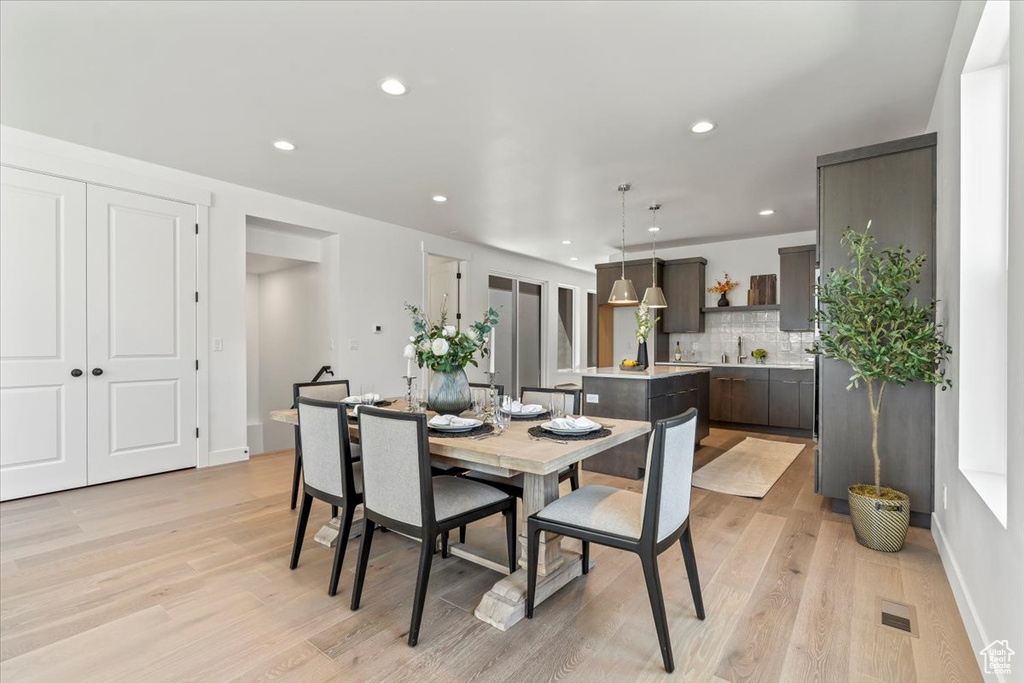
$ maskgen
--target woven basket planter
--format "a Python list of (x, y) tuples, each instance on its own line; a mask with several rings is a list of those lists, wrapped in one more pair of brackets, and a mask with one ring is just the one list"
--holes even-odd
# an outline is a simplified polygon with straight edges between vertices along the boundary
[(848, 491), (848, 499), (852, 521), (857, 541), (864, 546), (881, 552), (896, 552), (901, 549), (908, 531), (910, 515), (910, 500), (907, 494), (883, 487), (882, 491), (896, 497), (896, 500), (876, 498), (855, 493), (852, 486)]

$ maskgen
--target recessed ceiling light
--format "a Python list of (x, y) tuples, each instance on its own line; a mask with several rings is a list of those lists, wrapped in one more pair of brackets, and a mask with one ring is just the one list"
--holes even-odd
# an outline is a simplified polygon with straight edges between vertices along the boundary
[(564, 245), (571, 245), (573, 241), (569, 240), (562, 240), (561, 244), (562, 243)]
[(775, 209), (764, 209), (766, 210), (760, 210), (759, 215), (763, 216), (767, 216), (772, 215), (775, 213)]
[(691, 127), (691, 131), (698, 134), (710, 132), (712, 130), (716, 127), (716, 124), (710, 121), (700, 121)]
[(407, 87), (399, 80), (392, 78), (387, 78), (379, 83), (381, 90), (390, 95), (397, 96), (404, 95), (407, 91)]
[(277, 149), (283, 151), (292, 151), (296, 148), (294, 144), (286, 140), (278, 140), (273, 143), (273, 146)]
[(447, 197), (443, 195), (435, 195), (431, 198), (436, 202), (439, 203), (443, 203), (447, 201)]
[(570, 257), (569, 261), (578, 261), (578, 258), (576, 257)]
[(655, 233), (660, 231), (660, 228), (656, 226), (653, 226), (649, 228), (648, 229), (649, 232)]

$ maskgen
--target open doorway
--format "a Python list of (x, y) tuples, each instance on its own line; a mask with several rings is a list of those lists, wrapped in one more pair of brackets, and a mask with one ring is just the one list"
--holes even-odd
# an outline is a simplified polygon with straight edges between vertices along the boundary
[(441, 308), (446, 305), (449, 324), (454, 324), (460, 331), (462, 327), (462, 312), (464, 292), (462, 286), (463, 278), (464, 262), (454, 258), (432, 254), (427, 254), (427, 276), (426, 291), (427, 297), (426, 306), (428, 314), (431, 320), (436, 321), (440, 320)]
[(325, 317), (327, 304), (325, 264), (321, 263), (323, 243), (330, 234), (290, 225), (249, 217), (247, 225), (246, 279), (247, 435), (250, 454), (273, 452), (293, 448), (295, 431), (288, 425), (270, 420), (268, 416), (271, 410), (290, 407), (292, 403), (292, 386), (295, 382), (310, 381), (321, 366), (331, 364), (329, 322)]

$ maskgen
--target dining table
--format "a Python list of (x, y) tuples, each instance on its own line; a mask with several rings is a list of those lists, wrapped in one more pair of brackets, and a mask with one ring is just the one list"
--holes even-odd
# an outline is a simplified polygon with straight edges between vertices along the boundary
[[(520, 557), (518, 570), (510, 573), (503, 558), (495, 558), (467, 544), (454, 542), (449, 545), (449, 553), (506, 575), (494, 584), (482, 598), (475, 611), (476, 617), (504, 631), (524, 618), (527, 586), (527, 554), (526, 519), (559, 498), (559, 470), (652, 431), (649, 422), (601, 417), (599, 421), (603, 427), (600, 438), (576, 439), (554, 435), (550, 438), (531, 435), (528, 431), (544, 420), (514, 419), (506, 430), (496, 430), (484, 438), (456, 437), (428, 432), (428, 438), (432, 461), (508, 478), (522, 476), (523, 506), (519, 524)], [(541, 602), (582, 574), (581, 553), (562, 547), (560, 535), (541, 533), (538, 563), (537, 602)], [(298, 425), (298, 411), (294, 409), (271, 410), (270, 419), (294, 425)], [(329, 545), (337, 533), (337, 519), (317, 534), (318, 540)], [(390, 399), (389, 409), (405, 411), (409, 408), (405, 399)], [(358, 420), (349, 420), (351, 435), (358, 436)], [(361, 524), (353, 523), (353, 536), (361, 531)], [(424, 411), (429, 419), (435, 413)]]

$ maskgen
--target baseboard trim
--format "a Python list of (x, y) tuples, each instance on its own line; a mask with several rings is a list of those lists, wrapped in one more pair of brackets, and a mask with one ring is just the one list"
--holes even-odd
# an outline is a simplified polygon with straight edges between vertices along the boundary
[[(952, 590), (957, 607), (976, 656), (990, 641), (981, 624), (969, 592), (962, 578), (959, 566), (946, 539), (941, 523), (937, 515), (933, 511), (931, 530), (946, 575)], [(984, 673), (978, 659), (980, 670), (984, 679), (993, 683), (1007, 683), (1002, 675)]]
[(209, 452), (209, 462), (208, 466), (214, 466), (243, 461), (250, 459), (248, 448), (244, 446), (233, 448)]

